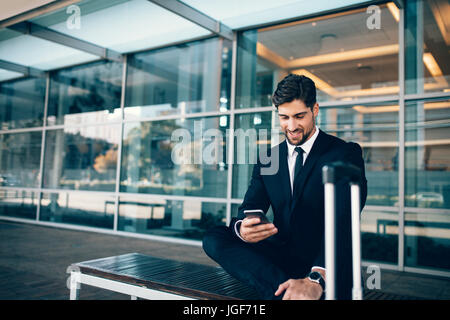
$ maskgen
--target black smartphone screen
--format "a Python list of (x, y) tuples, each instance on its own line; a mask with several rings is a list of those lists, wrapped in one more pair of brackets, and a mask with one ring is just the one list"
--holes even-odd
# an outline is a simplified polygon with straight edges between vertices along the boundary
[(260, 222), (261, 221), (258, 225), (261, 224), (270, 223), (268, 219), (262, 210), (256, 209), (252, 210), (244, 210), (244, 214), (249, 218), (256, 218), (256, 217), (260, 218)]

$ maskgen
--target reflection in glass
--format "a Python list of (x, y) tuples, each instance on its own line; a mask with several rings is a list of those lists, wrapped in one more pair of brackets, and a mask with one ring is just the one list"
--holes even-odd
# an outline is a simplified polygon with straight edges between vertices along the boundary
[(183, 200), (145, 199), (141, 197), (125, 196), (121, 196), (119, 204), (119, 211), (118, 230), (163, 236), (178, 237), (189, 239), (201, 240), (205, 231), (214, 226), (220, 225), (224, 225), (226, 221), (226, 204), (220, 203), (203, 202), (196, 200)]
[(368, 193), (366, 205), (372, 205), (391, 206), (398, 205), (398, 117), (399, 105), (355, 105), (350, 108), (322, 108), (319, 112), (318, 122), (321, 129), (346, 141), (350, 141), (358, 143), (363, 148), (363, 156), (365, 163), (366, 177), (368, 181)]
[(443, 208), (450, 209), (450, 143), (449, 139), (450, 115), (449, 111), (450, 105), (450, 100), (443, 101), (416, 101), (406, 103), (405, 162), (405, 206), (410, 207), (433, 208)]
[(450, 88), (450, 70), (449, 66), (450, 54), (449, 9), (449, 5), (448, 0), (435, 0), (429, 1), (417, 0), (405, 1), (405, 79), (406, 77), (405, 89), (406, 93), (413, 94), (434, 91), (448, 92)]
[(111, 191), (115, 190), (118, 145), (120, 137), (120, 129), (119, 125), (113, 125), (111, 126), (89, 126), (77, 128), (67, 128), (63, 130), (51, 130), (47, 131), (45, 156), (44, 165), (44, 188), (56, 188), (82, 190)]
[(48, 118), (48, 126), (61, 124), (72, 125), (113, 121), (120, 120), (120, 104), (122, 77), (122, 64), (109, 61), (101, 61), (77, 67), (61, 70), (51, 74), (50, 93), (47, 120)]
[(24, 133), (0, 134), (0, 186), (19, 187), (39, 187), (39, 173), (42, 138), (42, 132), (28, 132)]
[(423, 208), (423, 212), (405, 214), (405, 264), (409, 266), (432, 267), (450, 270), (449, 260), (444, 258), (450, 256), (450, 216), (448, 212), (435, 212), (431, 208), (450, 209), (450, 143), (448, 136), (450, 121), (450, 100), (442, 101), (414, 101), (406, 103), (405, 162), (405, 207)]
[(195, 119), (184, 119), (131, 123), (125, 123), (124, 130), (120, 191), (124, 192), (179, 195), (192, 195), (210, 197), (226, 197), (227, 182), (226, 147), (226, 130), (228, 126), (228, 116)]
[(57, 222), (95, 227), (112, 229), (113, 227), (115, 201), (113, 196), (105, 196), (94, 193), (75, 193), (62, 192), (58, 193), (43, 193), (41, 201), (40, 220), (43, 221)]
[[(272, 118), (275, 114), (272, 111), (266, 112), (247, 114), (239, 114), (235, 116), (235, 124), (234, 139), (235, 143), (234, 150), (233, 175), (233, 183), (232, 198), (243, 198), (249, 185), (253, 167), (256, 162), (256, 156), (261, 153), (267, 154), (262, 147), (268, 149), (278, 144), (279, 142), (278, 128), (272, 129)], [(274, 122), (274, 126), (278, 126), (278, 122)]]
[(0, 130), (15, 129), (15, 128), (34, 127), (43, 126), (45, 90), (46, 83), (45, 78), (27, 78), (29, 79), (4, 82), (0, 83)]
[(362, 211), (361, 220), (361, 239), (362, 259), (371, 261), (375, 261), (391, 263), (397, 263), (398, 259), (398, 212), (370, 211), (366, 209)]
[(0, 190), (0, 216), (7, 216), (30, 219), (36, 219), (36, 214), (38, 202), (38, 192), (19, 190)]
[(215, 38), (199, 41), (153, 51), (135, 54), (128, 59), (128, 65), (125, 119), (136, 119), (155, 116), (175, 114), (184, 114), (211, 111), (226, 111), (229, 107), (231, 80), (231, 42), (226, 40)]
[(425, 212), (421, 213), (405, 213), (405, 265), (413, 267), (428, 267), (450, 270), (450, 216), (448, 212)]
[(367, 24), (368, 15), (365, 8), (345, 12), (329, 16), (295, 22), (243, 32), (238, 39), (236, 108), (271, 106), (270, 96), (273, 92), (277, 83), (289, 73), (301, 74), (310, 77), (315, 83), (318, 89), (318, 101), (347, 100), (357, 98), (390, 95), (399, 93), (398, 78), (398, 10), (393, 3), (380, 5), (381, 28), (369, 28)]

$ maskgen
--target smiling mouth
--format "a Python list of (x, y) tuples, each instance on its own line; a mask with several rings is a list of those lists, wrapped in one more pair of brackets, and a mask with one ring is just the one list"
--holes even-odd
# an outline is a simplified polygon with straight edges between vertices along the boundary
[(300, 131), (294, 132), (288, 131), (289, 136), (291, 136), (293, 138), (298, 138), (300, 137), (302, 132)]

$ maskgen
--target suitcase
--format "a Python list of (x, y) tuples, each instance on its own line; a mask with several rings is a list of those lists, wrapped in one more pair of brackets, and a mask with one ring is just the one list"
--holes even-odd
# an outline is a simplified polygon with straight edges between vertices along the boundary
[(325, 300), (334, 300), (336, 291), (336, 276), (335, 272), (336, 268), (335, 243), (335, 184), (343, 178), (349, 178), (351, 197), (351, 215), (352, 249), (353, 281), (352, 300), (362, 300), (361, 262), (360, 229), (360, 187), (359, 183), (361, 175), (361, 170), (354, 165), (341, 162), (335, 162), (324, 166), (322, 169), (325, 199), (325, 257), (326, 283)]

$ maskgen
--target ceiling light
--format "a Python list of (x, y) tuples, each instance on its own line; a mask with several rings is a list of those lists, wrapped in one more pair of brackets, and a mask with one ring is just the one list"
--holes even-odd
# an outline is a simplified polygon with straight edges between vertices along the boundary
[(308, 77), (313, 80), (317, 88), (326, 93), (332, 96), (336, 95), (338, 92), (336, 89), (331, 86), (325, 81), (321, 79), (307, 70), (305, 69), (299, 69), (291, 71), (291, 73), (300, 75), (304, 75)]
[(424, 53), (423, 56), (423, 61), (429, 71), (432, 75), (434, 77), (442, 76), (443, 75), (442, 71), (431, 53)]
[(396, 5), (392, 2), (388, 2), (390, 3), (387, 3), (387, 7), (392, 15), (396, 21), (397, 22), (399, 22), (400, 18), (400, 12)]
[(450, 45), (450, 32), (446, 31), (450, 29), (450, 25), (448, 15), (450, 12), (450, 5), (447, 1), (443, 1), (429, 0), (428, 3), (432, 11), (437, 25), (445, 42), (447, 46)]
[(426, 67), (435, 80), (437, 84), (440, 84), (444, 86), (448, 86), (448, 82), (447, 81), (443, 75), (442, 71), (439, 66), (432, 54), (428, 52), (423, 54), (423, 61)]
[(288, 68), (297, 68), (307, 66), (324, 64), (355, 60), (381, 56), (388, 55), (398, 54), (398, 44), (389, 45), (359, 49), (347, 51), (337, 52), (294, 59), (295, 60), (289, 61), (285, 60)]

